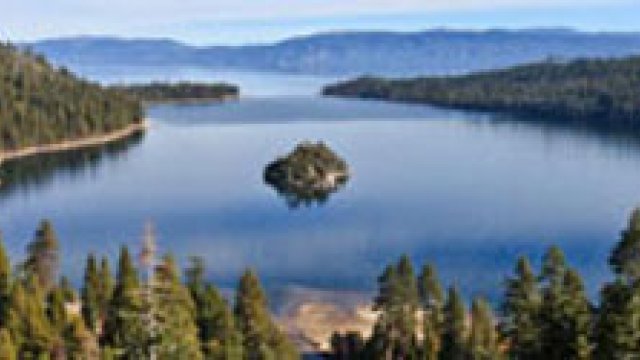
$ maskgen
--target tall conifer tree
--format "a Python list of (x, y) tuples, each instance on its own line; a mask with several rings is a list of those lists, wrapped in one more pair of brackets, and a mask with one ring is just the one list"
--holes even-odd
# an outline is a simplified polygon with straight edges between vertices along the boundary
[(517, 262), (514, 277), (507, 279), (505, 296), (503, 305), (504, 323), (503, 329), (510, 342), (509, 351), (511, 357), (520, 360), (536, 360), (542, 356), (540, 342), (541, 329), (540, 316), (542, 298), (536, 276), (531, 267), (529, 260), (525, 257), (520, 257)]
[(442, 338), (442, 347), (440, 353), (440, 359), (445, 360), (464, 360), (467, 355), (467, 340), (468, 336), (467, 313), (464, 303), (459, 292), (456, 287), (450, 287), (444, 309), (444, 318)]

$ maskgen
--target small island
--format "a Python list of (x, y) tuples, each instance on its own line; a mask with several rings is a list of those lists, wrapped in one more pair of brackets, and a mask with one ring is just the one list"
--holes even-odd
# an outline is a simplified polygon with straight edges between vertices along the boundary
[(202, 83), (182, 82), (174, 83), (154, 82), (147, 84), (117, 85), (112, 88), (126, 92), (144, 102), (189, 102), (212, 101), (221, 101), (239, 98), (239, 87), (235, 85), (224, 83)]
[(264, 179), (266, 183), (274, 187), (280, 194), (284, 196), (292, 207), (297, 207), (300, 203), (309, 204), (314, 202), (323, 203), (330, 194), (336, 191), (346, 183), (349, 178), (349, 171), (347, 163), (330, 149), (325, 143), (302, 142), (289, 154), (267, 165), (264, 172)]

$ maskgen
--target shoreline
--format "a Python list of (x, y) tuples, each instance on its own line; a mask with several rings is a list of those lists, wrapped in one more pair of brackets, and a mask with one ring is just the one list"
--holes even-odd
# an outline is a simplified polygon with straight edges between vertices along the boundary
[(5, 161), (38, 155), (61, 152), (102, 145), (128, 137), (138, 132), (144, 131), (149, 127), (148, 120), (145, 119), (141, 122), (128, 125), (121, 129), (109, 132), (104, 134), (91, 136), (73, 140), (66, 140), (59, 142), (47, 144), (31, 146), (14, 150), (4, 151), (0, 150), (0, 166)]

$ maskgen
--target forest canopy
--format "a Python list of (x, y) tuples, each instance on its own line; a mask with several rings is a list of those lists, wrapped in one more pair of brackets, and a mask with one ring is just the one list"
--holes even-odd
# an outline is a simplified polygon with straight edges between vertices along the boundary
[(117, 89), (106, 89), (97, 84), (80, 79), (63, 67), (58, 69), (49, 64), (44, 57), (31, 54), (28, 50), (22, 51), (11, 45), (0, 43), (0, 151), (14, 150), (26, 147), (48, 144), (106, 134), (143, 121), (143, 110), (139, 100)]
[(239, 88), (235, 85), (223, 83), (195, 83), (187, 82), (171, 83), (155, 82), (148, 84), (139, 84), (123, 86), (115, 86), (114, 89), (127, 92), (143, 101), (155, 101), (208, 100), (224, 100), (230, 98), (237, 98), (239, 95)]
[(484, 72), (469, 75), (445, 77), (426, 77), (410, 79), (388, 79), (365, 77), (325, 87), (323, 91), (324, 95), (355, 97), (430, 104), (455, 108), (511, 112), (535, 116), (554, 117), (574, 121), (594, 123), (603, 125), (635, 127), (640, 125), (640, 56), (617, 60), (578, 60), (570, 62), (558, 62), (551, 60), (541, 63), (519, 66), (504, 70)]

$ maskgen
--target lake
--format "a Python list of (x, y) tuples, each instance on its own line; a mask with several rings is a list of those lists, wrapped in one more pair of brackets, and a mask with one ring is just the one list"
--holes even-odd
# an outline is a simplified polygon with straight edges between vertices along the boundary
[[(537, 262), (548, 245), (560, 245), (570, 261), (586, 278), (591, 295), (608, 276), (607, 257), (632, 209), (640, 202), (640, 141), (632, 137), (561, 126), (553, 126), (496, 115), (437, 109), (425, 106), (314, 97), (322, 80), (282, 77), (275, 89), (248, 89), (251, 95), (237, 102), (191, 105), (156, 105), (147, 110), (152, 126), (145, 136), (106, 147), (13, 161), (3, 165), (4, 184), (0, 194), (0, 225), (10, 254), (20, 258), (40, 219), (49, 217), (55, 224), (61, 242), (63, 272), (79, 281), (88, 251), (115, 257), (122, 243), (139, 249), (144, 222), (152, 221), (156, 227), (160, 251), (174, 253), (182, 263), (192, 254), (204, 257), (210, 278), (225, 288), (233, 285), (243, 268), (255, 267), (271, 293), (290, 288), (351, 290), (368, 294), (375, 289), (375, 279), (384, 266), (406, 252), (417, 263), (434, 262), (446, 283), (460, 285), (467, 295), (480, 294), (496, 299), (505, 276), (510, 273), (519, 254), (529, 255)], [(353, 175), (344, 188), (330, 196), (326, 202), (293, 208), (262, 180), (264, 166), (277, 157), (286, 154), (301, 140), (322, 140), (348, 162)], [(304, 84), (297, 88), (282, 87), (287, 83)]]

